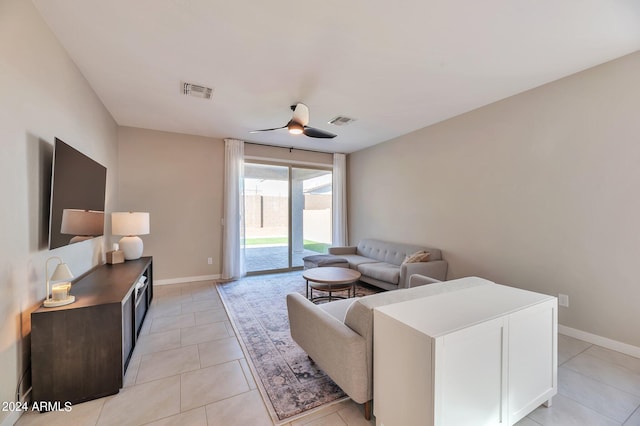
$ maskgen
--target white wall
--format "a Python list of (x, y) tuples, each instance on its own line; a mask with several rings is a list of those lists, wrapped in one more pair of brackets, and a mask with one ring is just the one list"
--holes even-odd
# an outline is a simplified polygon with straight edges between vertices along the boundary
[[(120, 127), (119, 132), (119, 194), (118, 209), (124, 211), (146, 211), (150, 213), (150, 234), (142, 236), (144, 244), (144, 255), (154, 256), (154, 279), (156, 283), (168, 280), (172, 282), (184, 278), (220, 276), (221, 270), (222, 229), (223, 199), (224, 142), (218, 139), (127, 127)], [(211, 265), (207, 263), (209, 256), (214, 261)]]
[(477, 275), (502, 283), (555, 295), (569, 294), (570, 308), (560, 308), (560, 324), (639, 347), (638, 326), (640, 231), (640, 94), (640, 52), (630, 55), (359, 152), (349, 155), (349, 174), (350, 242), (355, 243), (364, 236), (440, 247), (450, 264), (449, 278)]
[[(0, 325), (0, 401), (14, 401), (17, 382), (28, 366), (29, 354), (30, 313), (38, 307), (45, 296), (44, 263), (49, 256), (61, 256), (77, 277), (97, 264), (103, 256), (103, 237), (52, 251), (47, 250), (48, 199), (54, 136), (58, 137), (107, 167), (107, 212), (111, 208), (116, 197), (117, 157), (117, 128), (113, 119), (35, 10), (31, 2), (22, 0), (0, 0), (0, 109), (0, 192)], [(0, 411), (0, 422), (9, 421), (14, 414)]]

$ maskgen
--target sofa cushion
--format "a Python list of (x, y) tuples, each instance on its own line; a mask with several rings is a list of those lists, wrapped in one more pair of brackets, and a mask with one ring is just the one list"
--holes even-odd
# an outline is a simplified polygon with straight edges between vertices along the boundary
[(379, 262), (378, 260), (359, 255), (352, 254), (354, 255), (340, 255), (341, 258), (346, 259), (352, 269), (356, 269), (357, 271), (357, 267), (362, 264), (369, 263), (374, 263)]
[(356, 268), (361, 274), (375, 279), (391, 283), (396, 285), (399, 283), (400, 271), (399, 266), (383, 262), (378, 262), (374, 263), (367, 263), (361, 264)]
[(340, 322), (344, 322), (347, 310), (358, 298), (349, 298), (347, 299), (339, 300), (328, 303), (318, 305), (318, 307), (328, 313), (333, 317), (340, 321)]

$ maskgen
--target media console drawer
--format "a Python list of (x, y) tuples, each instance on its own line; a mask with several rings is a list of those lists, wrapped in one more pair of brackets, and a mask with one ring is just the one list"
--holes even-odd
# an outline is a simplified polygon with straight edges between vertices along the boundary
[[(77, 403), (117, 393), (123, 385), (124, 375), (153, 295), (152, 274), (152, 257), (145, 257), (113, 265), (107, 264), (96, 267), (78, 279), (73, 285), (71, 291), (76, 298), (75, 303), (57, 308), (40, 308), (31, 314), (32, 397), (34, 401), (54, 401)], [(136, 299), (136, 284), (142, 276), (147, 278)]]

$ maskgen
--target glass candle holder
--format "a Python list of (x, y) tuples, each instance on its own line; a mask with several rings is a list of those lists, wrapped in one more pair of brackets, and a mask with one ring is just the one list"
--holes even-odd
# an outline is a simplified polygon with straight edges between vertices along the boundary
[(69, 282), (62, 283), (56, 284), (52, 286), (52, 300), (57, 301), (62, 301), (68, 299), (71, 286)]

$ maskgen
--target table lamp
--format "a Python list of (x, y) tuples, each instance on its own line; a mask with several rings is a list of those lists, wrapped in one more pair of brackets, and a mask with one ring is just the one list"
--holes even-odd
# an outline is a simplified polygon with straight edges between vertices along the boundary
[[(46, 297), (44, 304), (45, 307), (53, 307), (66, 305), (75, 302), (75, 296), (69, 294), (71, 284), (68, 280), (72, 279), (73, 275), (66, 264), (58, 257), (49, 257), (45, 263)], [(57, 260), (58, 264), (52, 274), (49, 277), (48, 266), (50, 260)], [(52, 286), (51, 288), (51, 282), (55, 282), (59, 283)]]
[(149, 216), (149, 212), (115, 212), (111, 214), (112, 220), (112, 231), (113, 235), (118, 235), (123, 236), (118, 243), (120, 248), (124, 253), (125, 260), (133, 260), (141, 257), (143, 250), (143, 240), (137, 236), (149, 234), (150, 227)]

